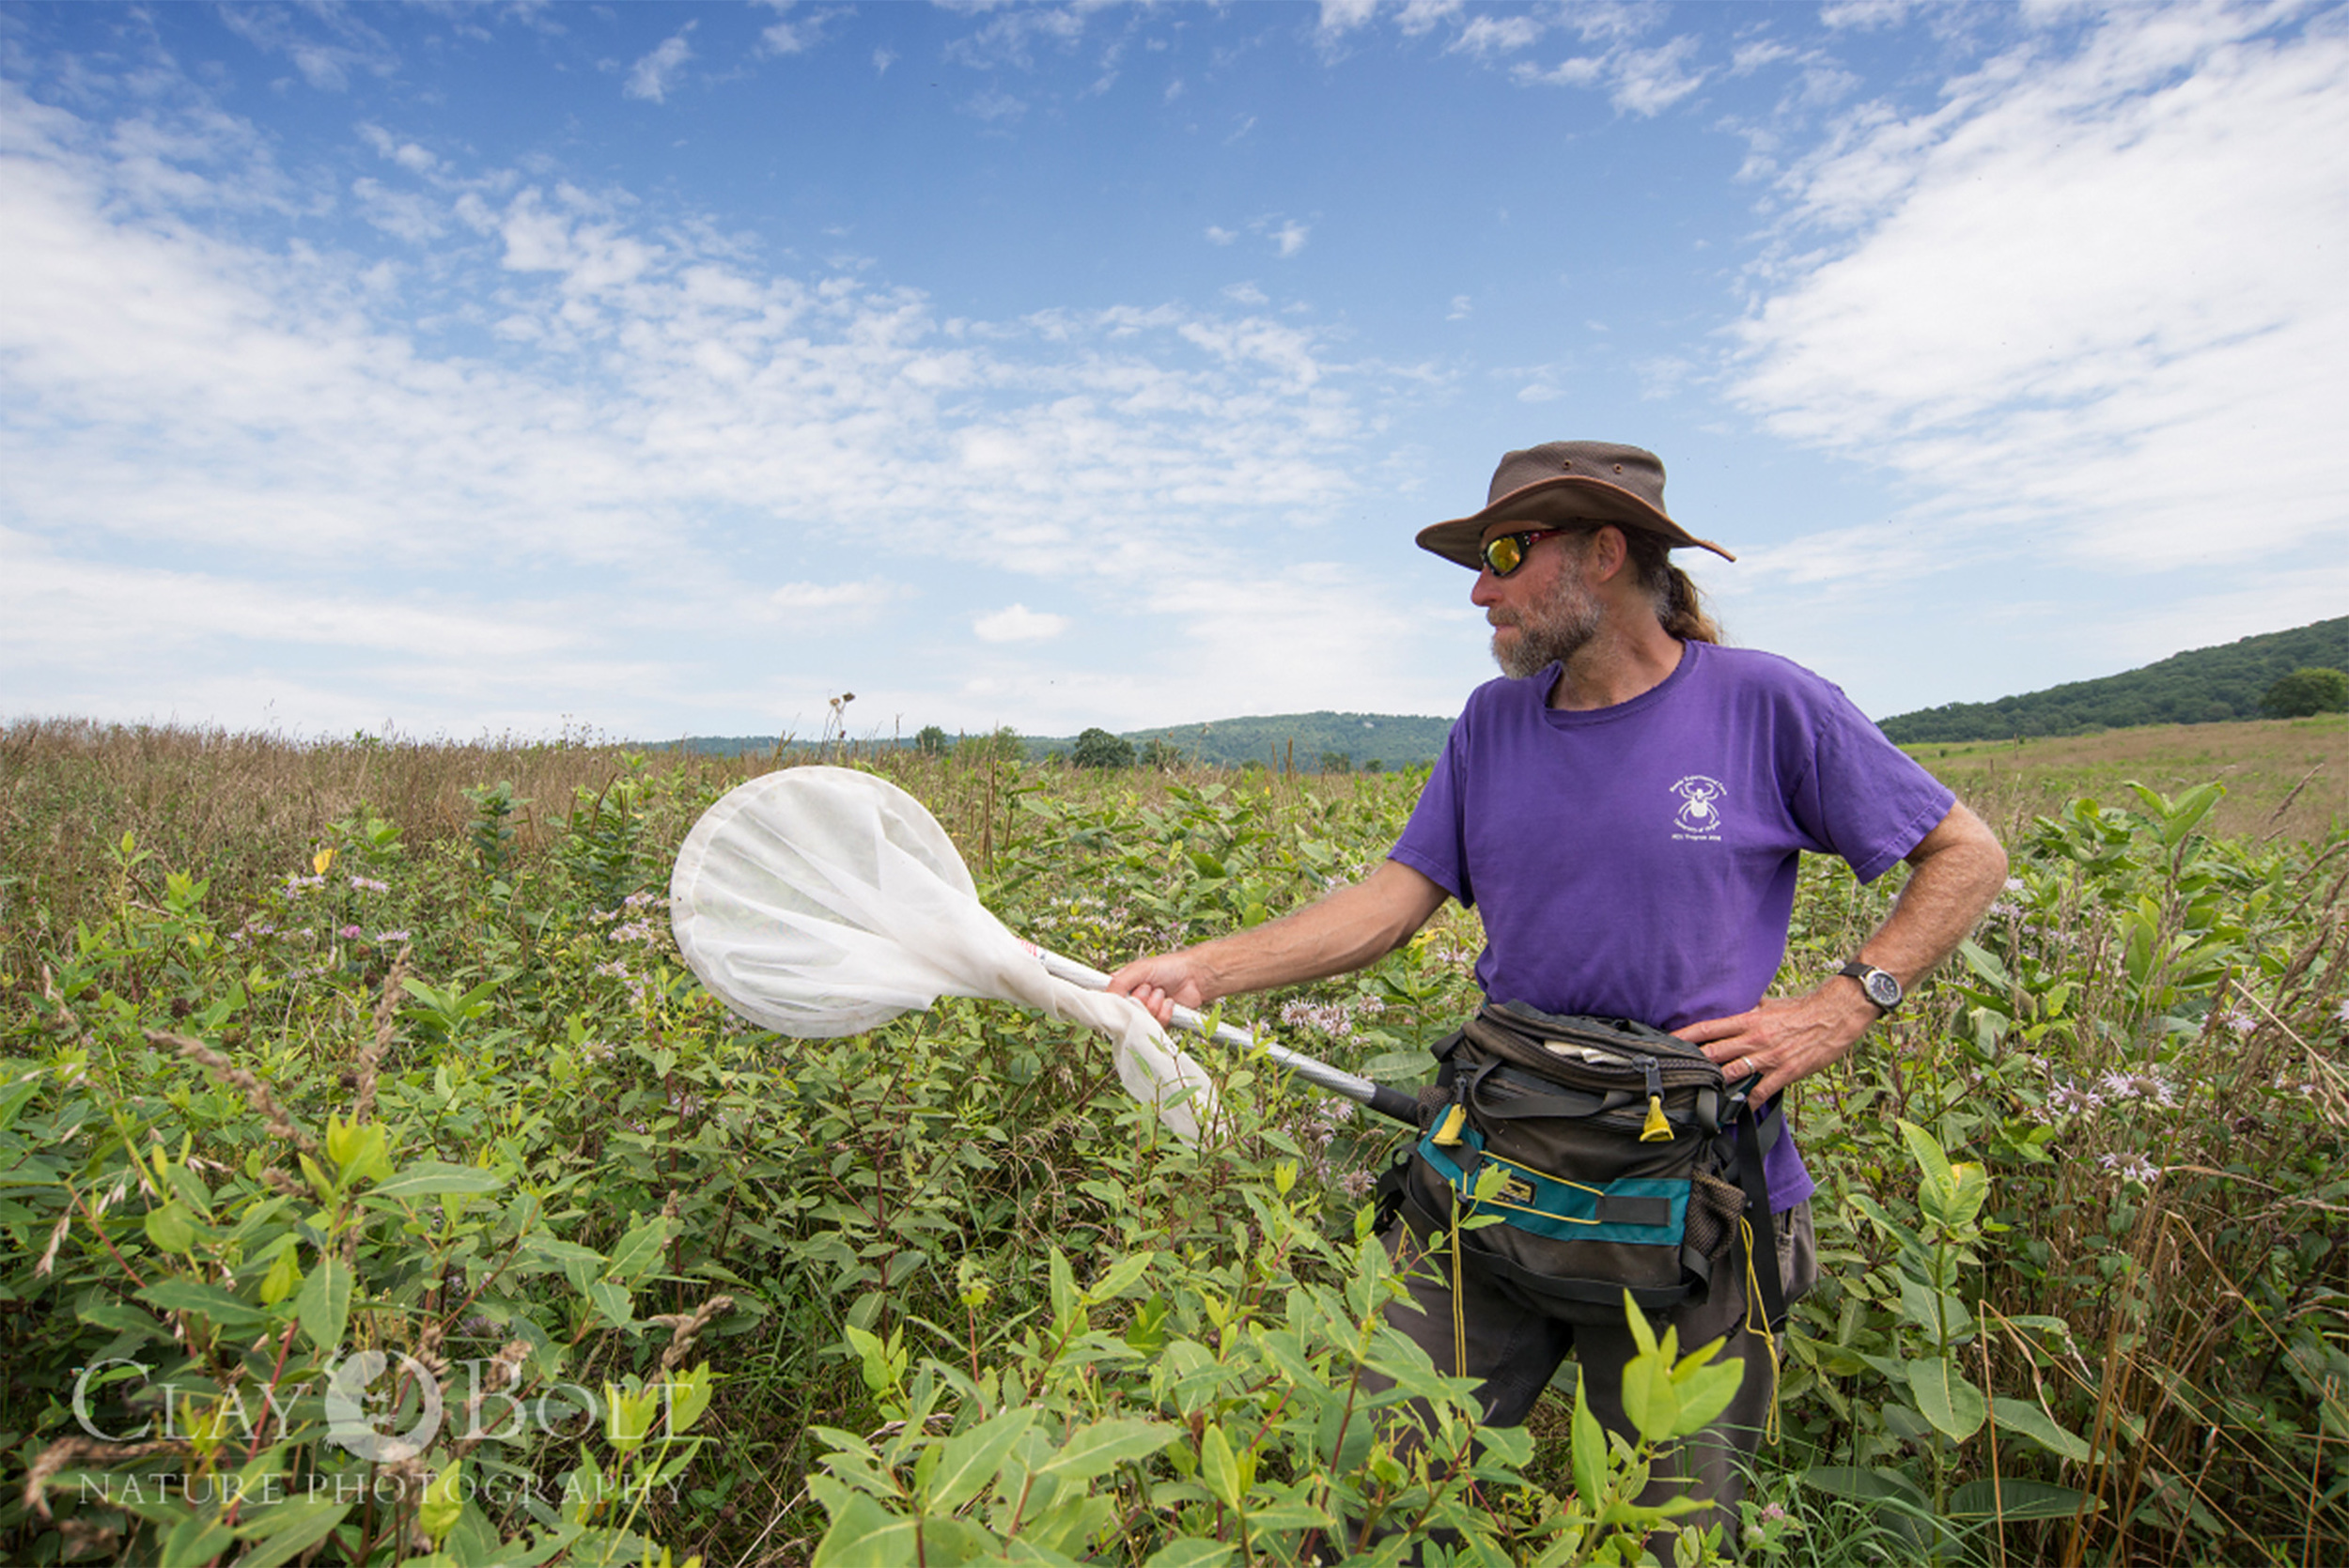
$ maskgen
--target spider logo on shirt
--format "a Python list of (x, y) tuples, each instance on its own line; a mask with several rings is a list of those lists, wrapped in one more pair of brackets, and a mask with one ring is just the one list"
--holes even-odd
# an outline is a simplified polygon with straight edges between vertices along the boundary
[(1672, 785), (1672, 792), (1683, 802), (1674, 815), (1676, 824), (1685, 833), (1710, 836), (1717, 836), (1722, 829), (1722, 817), (1718, 804), (1726, 794), (1725, 786), (1719, 781), (1703, 775), (1688, 775)]

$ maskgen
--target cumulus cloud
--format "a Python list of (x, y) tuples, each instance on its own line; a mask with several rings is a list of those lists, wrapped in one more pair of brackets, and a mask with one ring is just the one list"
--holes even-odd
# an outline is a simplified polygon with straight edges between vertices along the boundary
[(1310, 226), (1293, 220), (1283, 222), (1271, 235), (1277, 253), (1283, 259), (1295, 256), (1304, 248), (1310, 233)]
[(1780, 436), (1891, 469), (1915, 483), (1923, 510), (1956, 531), (2028, 529), (2077, 558), (2123, 571), (2349, 543), (2349, 474), (2336, 459), (2341, 366), (2349, 363), (2349, 300), (2340, 287), (2340, 258), (2349, 252), (2349, 39), (2332, 27), (2277, 37), (2268, 8), (2212, 6), (2103, 13), (2078, 43), (2035, 36), (1950, 85), (1935, 107), (1906, 114), (1875, 102), (1850, 112), (1824, 147), (1782, 177), (1781, 244), (1759, 273), (1733, 395)]
[[(0, 89), (0, 478), (1, 574), (42, 606), (6, 618), (15, 704), (134, 717), (277, 695), (322, 725), (577, 713), (673, 734), (690, 711), (790, 713), (808, 691), (928, 691), (937, 702), (964, 618), (906, 611), (937, 598), (1028, 605), (1049, 591), (1068, 613), (985, 616), (1005, 656), (1112, 606), (1126, 628), (1104, 678), (1157, 616), (1160, 591), (1251, 576), (1250, 553), (1293, 561), (1283, 530), (1330, 518), (1383, 477), (1361, 452), (1386, 374), (1346, 365), (1316, 332), (1228, 302), (1045, 311), (997, 321), (941, 321), (925, 294), (862, 272), (777, 268), (700, 223), (643, 215), (634, 195), (435, 155), (428, 170), (397, 127), (358, 138), (383, 160), (352, 196), (397, 250), (372, 255), (348, 224), (316, 245), (251, 132), (205, 104), (209, 140), (163, 127), (132, 155), (105, 121)], [(428, 238), (433, 295), (490, 305), (486, 334), (455, 349), (419, 323), (392, 258)], [(1025, 693), (1006, 716), (1039, 723), (1043, 680), (971, 668)], [(906, 647), (894, 675), (848, 660), (850, 647)], [(879, 640), (815, 636), (847, 616), (886, 625)], [(126, 604), (173, 630), (125, 643)]]
[(696, 23), (688, 23), (685, 27), (635, 62), (630, 72), (623, 90), (626, 97), (656, 102), (665, 101), (666, 93), (676, 85), (685, 65), (694, 56), (687, 37)]
[(974, 632), (982, 641), (992, 643), (1034, 642), (1056, 638), (1065, 632), (1070, 625), (1068, 618), (1058, 614), (1032, 611), (1023, 604), (1015, 603), (1003, 609), (975, 617), (972, 623)]

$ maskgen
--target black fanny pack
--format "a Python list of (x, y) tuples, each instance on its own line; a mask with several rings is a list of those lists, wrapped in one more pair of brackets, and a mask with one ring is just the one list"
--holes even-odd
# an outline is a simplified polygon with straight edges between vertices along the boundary
[[(1624, 1292), (1652, 1315), (1703, 1299), (1716, 1274), (1733, 1258), (1741, 1219), (1751, 1227), (1759, 1300), (1773, 1324), (1784, 1312), (1763, 1157), (1783, 1129), (1775, 1108), (1759, 1118), (1700, 1049), (1633, 1019), (1550, 1016), (1517, 1003), (1490, 1004), (1435, 1049), (1443, 1065), (1435, 1088), (1422, 1092), (1422, 1141), (1381, 1182), (1381, 1200), (1431, 1246), (1458, 1244), (1461, 1264), (1558, 1319), (1620, 1326)], [(1464, 1229), (1455, 1220), (1489, 1215), (1501, 1223)], [(1498, 1167), (1499, 1187), (1476, 1198), (1481, 1179)]]

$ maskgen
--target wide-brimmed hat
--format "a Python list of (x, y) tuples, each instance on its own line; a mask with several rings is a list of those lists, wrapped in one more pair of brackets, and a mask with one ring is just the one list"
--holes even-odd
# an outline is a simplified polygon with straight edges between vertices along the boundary
[(1472, 569), (1482, 569), (1481, 543), (1486, 527), (1501, 521), (1550, 525), (1583, 520), (1640, 529), (1666, 539), (1669, 547), (1695, 546), (1734, 561), (1735, 556), (1719, 545), (1691, 536), (1670, 518), (1663, 506), (1664, 470), (1659, 458), (1641, 448), (1607, 442), (1561, 441), (1506, 454), (1493, 474), (1486, 507), (1472, 516), (1436, 523), (1415, 536), (1420, 547)]

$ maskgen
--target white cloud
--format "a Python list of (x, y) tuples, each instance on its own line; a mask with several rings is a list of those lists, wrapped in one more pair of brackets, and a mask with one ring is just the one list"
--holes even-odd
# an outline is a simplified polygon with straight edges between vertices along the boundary
[(1450, 320), (1459, 320), (1468, 318), (1472, 311), (1472, 299), (1465, 294), (1453, 296), (1445, 319)]
[(1269, 297), (1252, 282), (1243, 282), (1225, 287), (1220, 293), (1237, 303), (1252, 307), (1261, 307), (1269, 304)]
[(1318, 27), (1321, 34), (1328, 39), (1333, 39), (1368, 23), (1377, 12), (1378, 0), (1320, 0)]
[(2339, 419), (2349, 396), (2349, 302), (2341, 287), (2341, 256), (2349, 254), (2349, 38), (2331, 28), (2267, 38), (2270, 10), (2208, 6), (2104, 14), (2076, 48), (2035, 38), (1950, 85), (1933, 111), (1905, 116), (1875, 104), (1853, 111), (1826, 147), (1784, 177), (1783, 252), (1763, 275), (1764, 292), (1739, 329), (1745, 349), (1734, 395), (1781, 437), (1886, 466), (1914, 483), (1922, 513), (1952, 530), (2025, 530), (2051, 553), (2117, 570), (2146, 570), (2217, 556), (2240, 564), (2349, 546), (2349, 474), (2337, 460)]
[(1293, 220), (1286, 220), (1272, 235), (1278, 256), (1283, 258), (1294, 256), (1305, 247), (1310, 232), (1310, 226)]
[(1209, 225), (1205, 231), (1205, 237), (1212, 243), (1219, 245), (1229, 245), (1238, 238), (1238, 231), (1227, 229), (1215, 225)]
[(636, 62), (630, 70), (623, 90), (626, 97), (658, 102), (665, 101), (666, 93), (674, 87), (685, 66), (694, 55), (686, 37), (697, 23), (689, 22), (686, 26)]
[(1646, 117), (1655, 116), (1699, 89), (1710, 74), (1710, 68), (1691, 68), (1690, 61), (1701, 44), (1696, 35), (1683, 35), (1653, 48), (1636, 49), (1627, 42), (1617, 42), (1599, 54), (1573, 56), (1546, 71), (1526, 63), (1514, 68), (1511, 75), (1521, 84), (1607, 88), (1610, 103), (1619, 110)]
[(1032, 611), (1023, 604), (1016, 603), (1002, 610), (975, 617), (972, 623), (974, 633), (983, 641), (990, 643), (1033, 642), (1051, 639), (1062, 635), (1070, 626), (1069, 618), (1057, 614)]
[(1479, 14), (1463, 26), (1448, 47), (1453, 51), (1484, 56), (1516, 52), (1531, 46), (1546, 31), (1545, 23), (1533, 16), (1521, 13), (1504, 16)]
[(811, 15), (803, 13), (794, 19), (791, 13), (797, 8), (793, 0), (762, 0), (778, 14), (778, 20), (760, 31), (760, 46), (763, 53), (772, 55), (788, 55), (806, 52), (821, 41), (825, 28), (842, 13), (834, 11), (818, 11)]
[[(288, 722), (473, 724), (583, 714), (614, 730), (722, 732), (752, 711), (786, 718), (812, 690), (885, 691), (879, 658), (897, 660), (895, 706), (942, 702), (961, 614), (910, 606), (1058, 601), (1064, 617), (1027, 613), (989, 626), (1029, 630), (1119, 616), (1122, 648), (1159, 620), (1154, 584), (1248, 574), (1251, 552), (1293, 559), (1285, 531), (1339, 516), (1385, 478), (1361, 446), (1397, 376), (1346, 366), (1312, 327), (1163, 303), (941, 323), (922, 293), (851, 272), (778, 271), (698, 222), (639, 216), (632, 196), (445, 160), (430, 177), (460, 196), (362, 192), (368, 217), (431, 239), (431, 292), (486, 306), (496, 339), (455, 350), (408, 315), (398, 269), (343, 226), (331, 247), (305, 243), (303, 212), (269, 205), (286, 181), (265, 163), (219, 159), (262, 140), (231, 127), (204, 144), (164, 124), (131, 157), (108, 127), (0, 85), (0, 521), (9, 586), (38, 582), (43, 605), (9, 621), (12, 703), (121, 718), (169, 712), (250, 723), (266, 697)], [(1124, 722), (1110, 672), (1137, 668), (1126, 653), (1096, 661), (1104, 706), (1069, 716)], [(1006, 720), (1044, 722), (1043, 678), (1025, 678)], [(862, 639), (816, 632), (858, 616), (882, 629)], [(155, 149), (202, 146), (203, 178)], [(125, 640), (119, 628), (154, 619), (172, 629)]]
[(769, 596), (769, 601), (781, 611), (795, 613), (862, 611), (876, 609), (910, 595), (908, 585), (882, 578), (872, 578), (862, 581), (832, 583), (790, 582), (775, 590)]

